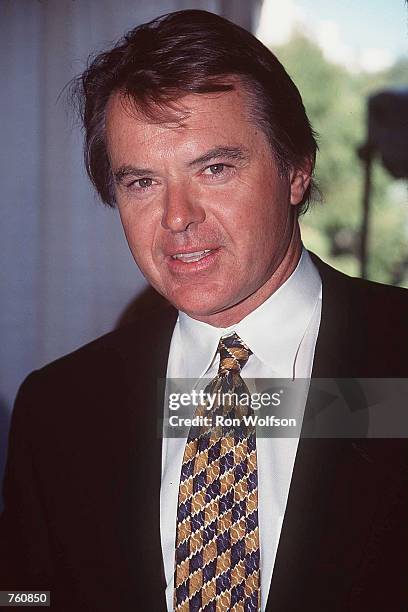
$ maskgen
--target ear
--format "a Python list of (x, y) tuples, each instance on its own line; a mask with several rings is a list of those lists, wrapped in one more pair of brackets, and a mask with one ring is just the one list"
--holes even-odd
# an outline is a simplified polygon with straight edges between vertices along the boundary
[(290, 201), (292, 205), (297, 205), (301, 202), (306, 191), (310, 183), (311, 179), (312, 168), (312, 164), (310, 160), (305, 160), (301, 168), (292, 168), (290, 172)]

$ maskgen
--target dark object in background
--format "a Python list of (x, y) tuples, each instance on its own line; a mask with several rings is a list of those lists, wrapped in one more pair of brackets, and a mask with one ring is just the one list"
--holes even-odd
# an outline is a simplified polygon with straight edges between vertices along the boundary
[(369, 219), (371, 184), (371, 164), (375, 155), (379, 155), (384, 166), (394, 178), (408, 178), (408, 88), (403, 89), (385, 90), (370, 96), (368, 100), (367, 137), (366, 143), (358, 149), (358, 155), (364, 161), (365, 171), (363, 201), (363, 215), (361, 231), (360, 261), (361, 265), (361, 277), (366, 279), (367, 265), (367, 249), (369, 229)]
[(368, 103), (368, 139), (367, 143), (374, 153), (378, 152), (384, 166), (394, 178), (408, 178), (408, 88), (394, 91), (383, 91), (370, 97)]

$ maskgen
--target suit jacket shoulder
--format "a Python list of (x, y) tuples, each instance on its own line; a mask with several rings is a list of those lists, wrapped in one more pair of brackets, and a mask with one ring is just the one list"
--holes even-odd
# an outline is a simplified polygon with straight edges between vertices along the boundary
[(322, 317), (316, 349), (313, 373), (314, 377), (330, 377), (335, 376), (354, 377), (408, 377), (408, 290), (350, 277), (330, 267), (313, 254), (310, 254), (322, 278)]
[(154, 609), (164, 610), (163, 590), (156, 587), (161, 565), (159, 523), (160, 441), (158, 415), (160, 403), (157, 376), (165, 377), (169, 344), (177, 312), (169, 308), (100, 338), (31, 374), (21, 386), (13, 412), (4, 490), (5, 510), (0, 519), (0, 585), (2, 589), (46, 589), (52, 591), (52, 608), (56, 610), (137, 609), (149, 592)]

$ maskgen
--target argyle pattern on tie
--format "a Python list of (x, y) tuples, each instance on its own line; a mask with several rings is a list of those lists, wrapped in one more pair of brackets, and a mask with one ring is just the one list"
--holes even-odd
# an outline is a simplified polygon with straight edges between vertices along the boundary
[[(215, 403), (210, 412), (203, 405), (197, 409), (196, 415), (212, 416), (213, 426), (208, 428), (191, 427), (186, 444), (182, 463), (178, 502), (176, 543), (174, 609), (178, 612), (227, 612), (258, 612), (260, 608), (260, 592), (257, 464), (255, 427), (242, 424), (232, 427), (228, 425), (214, 426), (215, 415), (236, 419), (254, 413), (250, 407), (238, 405), (236, 401)], [(251, 353), (237, 335), (233, 334), (219, 341), (220, 363), (218, 373), (206, 388), (205, 393), (235, 394), (230, 398), (240, 398), (249, 392), (240, 374)]]

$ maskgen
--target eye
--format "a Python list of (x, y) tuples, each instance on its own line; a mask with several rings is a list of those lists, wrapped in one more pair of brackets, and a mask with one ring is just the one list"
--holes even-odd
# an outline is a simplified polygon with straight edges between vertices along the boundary
[(216, 163), (208, 166), (201, 171), (202, 178), (208, 183), (206, 184), (222, 185), (229, 182), (235, 175), (237, 170), (235, 166), (223, 163)]
[(131, 192), (136, 193), (143, 194), (150, 191), (150, 189), (154, 187), (156, 183), (154, 179), (147, 177), (143, 177), (138, 179), (133, 180), (126, 184), (125, 185), (126, 189)]
[(213, 164), (209, 166), (204, 170), (204, 174), (211, 175), (215, 175), (222, 174), (222, 173), (225, 169), (225, 164), (219, 163), (217, 164)]
[(142, 178), (137, 180), (132, 184), (139, 188), (144, 189), (151, 187), (153, 184), (153, 180), (150, 178)]

